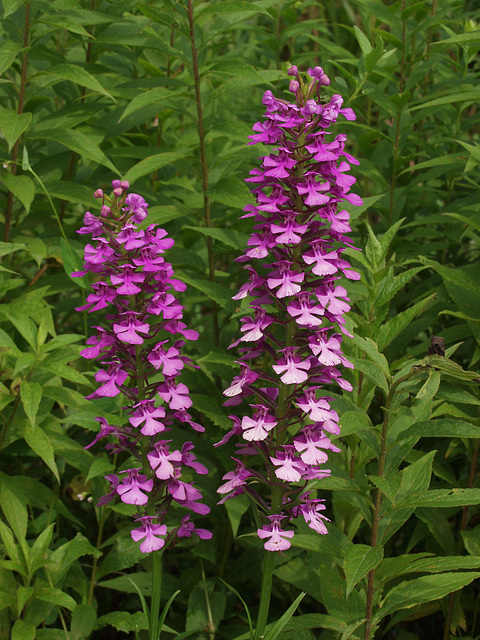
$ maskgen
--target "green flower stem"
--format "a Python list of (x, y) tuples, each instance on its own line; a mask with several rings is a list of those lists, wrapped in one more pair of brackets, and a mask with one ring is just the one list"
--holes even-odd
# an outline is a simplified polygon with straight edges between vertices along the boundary
[[(92, 604), (93, 599), (96, 576), (97, 571), (98, 567), (98, 559), (95, 555), (93, 562), (92, 571), (90, 581), (89, 592), (87, 602), (88, 605)], [(98, 551), (100, 547), (102, 539), (103, 531), (106, 518), (106, 510), (104, 505), (101, 508), (100, 518), (97, 537), (96, 546), (96, 550)]]
[[(383, 476), (385, 465), (387, 446), (387, 435), (391, 412), (391, 406), (398, 388), (402, 383), (407, 381), (418, 374), (426, 370), (429, 366), (423, 365), (413, 366), (409, 373), (401, 377), (392, 384), (386, 399), (381, 440), (380, 453), (378, 463), (378, 476)], [(375, 568), (368, 573), (366, 611), (364, 633), (364, 640), (370, 640), (372, 632), (372, 621), (374, 589)], [(380, 519), (380, 512), (382, 497), (381, 491), (377, 488), (375, 495), (374, 513), (373, 514), (371, 540), (371, 546), (376, 547), (378, 540), (378, 534)]]
[(159, 629), (160, 605), (162, 574), (162, 554), (160, 550), (152, 552), (153, 569), (152, 570), (152, 591), (150, 607), (149, 640), (158, 640), (161, 633), (161, 629)]

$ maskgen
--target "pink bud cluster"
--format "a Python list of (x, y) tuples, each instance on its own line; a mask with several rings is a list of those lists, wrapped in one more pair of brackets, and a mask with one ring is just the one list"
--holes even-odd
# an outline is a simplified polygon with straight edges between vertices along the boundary
[[(254, 226), (244, 254), (236, 260), (250, 263), (246, 268), (250, 278), (234, 297), (235, 301), (248, 298), (252, 314), (242, 318), (241, 336), (232, 346), (240, 346), (240, 371), (224, 394), (229, 397), (225, 405), (237, 405), (246, 400), (252, 410), (242, 417), (232, 416), (233, 428), (217, 445), (223, 444), (233, 435), (240, 435), (246, 443), (238, 444), (235, 470), (224, 475), (225, 482), (217, 491), (223, 495), (221, 502), (247, 491), (261, 508), (268, 523), (256, 531), (268, 551), (280, 551), (290, 547), (294, 531), (282, 528), (300, 515), (310, 527), (319, 533), (327, 533), (324, 501), (313, 497), (312, 485), (331, 473), (323, 466), (328, 460), (327, 451), (341, 451), (329, 439), (328, 434), (339, 434), (338, 413), (332, 408), (327, 389), (333, 383), (348, 391), (352, 388), (339, 367), (353, 367), (341, 352), (343, 335), (351, 336), (345, 326), (345, 314), (350, 308), (347, 292), (341, 282), (342, 277), (355, 280), (360, 277), (342, 255), (346, 247), (351, 247), (349, 214), (343, 207), (345, 202), (362, 205), (361, 197), (349, 191), (356, 179), (349, 174), (350, 163), (358, 164), (357, 160), (345, 151), (346, 136), (340, 133), (331, 139), (329, 128), (341, 113), (348, 121), (356, 118), (351, 108), (342, 108), (342, 97), (336, 94), (324, 103), (320, 99), (320, 90), (331, 83), (321, 67), (309, 68), (306, 82), (294, 66), (287, 73), (293, 77), (289, 88), (296, 98), (294, 103), (274, 97), (270, 90), (264, 93), (265, 120), (254, 125), (250, 144), (259, 142), (275, 146), (274, 151), (262, 158), (262, 167), (249, 172), (256, 204), (246, 206), (244, 218), (253, 217)], [(270, 488), (270, 499), (265, 498), (261, 489), (262, 484)], [(259, 467), (255, 462), (259, 455), (264, 463)]]
[[(203, 427), (195, 422), (188, 411), (192, 404), (188, 387), (178, 379), (184, 367), (193, 363), (181, 352), (186, 340), (198, 340), (198, 333), (188, 328), (182, 320), (183, 309), (174, 292), (186, 290), (185, 284), (175, 278), (171, 264), (165, 261), (164, 252), (175, 244), (165, 230), (153, 224), (143, 228), (139, 226), (147, 216), (149, 206), (139, 194), (128, 193), (129, 185), (126, 181), (113, 180), (113, 194), (109, 197), (99, 188), (93, 196), (102, 201), (99, 217), (87, 212), (84, 217), (84, 225), (77, 233), (92, 235), (92, 243), (85, 246), (83, 270), (71, 275), (80, 276), (92, 274), (94, 282), (85, 304), (76, 310), (92, 312), (107, 309), (106, 326), (95, 326), (96, 334), (87, 340), (87, 347), (80, 354), (85, 358), (98, 360), (103, 367), (94, 375), (99, 386), (87, 399), (122, 396), (125, 400), (129, 425), (122, 427), (108, 424), (105, 418), (99, 417), (100, 431), (88, 448), (102, 438), (110, 437), (106, 449), (113, 453), (125, 452), (129, 454), (129, 468), (106, 477), (112, 490), (99, 501), (102, 506), (119, 495), (122, 502), (139, 507), (135, 519), (140, 525), (130, 533), (135, 541), (141, 541), (140, 548), (145, 553), (160, 549), (175, 536), (191, 536), (193, 532), (203, 539), (212, 537), (209, 531), (195, 528), (187, 514), (169, 534), (164, 520), (170, 505), (174, 503), (202, 515), (209, 513), (209, 507), (201, 502), (201, 492), (184, 478), (192, 473), (206, 474), (209, 470), (195, 459), (192, 442), (184, 442), (180, 448), (175, 448), (169, 435), (175, 424), (187, 424), (197, 431), (204, 431)], [(175, 442), (179, 438), (175, 428)]]

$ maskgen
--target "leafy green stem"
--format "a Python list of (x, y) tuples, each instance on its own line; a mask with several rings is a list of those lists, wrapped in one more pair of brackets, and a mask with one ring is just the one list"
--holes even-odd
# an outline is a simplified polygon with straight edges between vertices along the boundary
[[(398, 388), (402, 384), (422, 372), (428, 367), (424, 365), (413, 366), (410, 372), (399, 378), (391, 384), (386, 400), (383, 417), (383, 424), (381, 436), (380, 450), (378, 462), (378, 476), (382, 477), (384, 472), (387, 448), (387, 436), (391, 413), (391, 406)], [(370, 640), (372, 632), (372, 616), (373, 608), (374, 588), (375, 568), (368, 573), (367, 583), (366, 618), (364, 630), (364, 640)], [(381, 490), (376, 488), (371, 537), (371, 546), (374, 547), (378, 544), (378, 535), (380, 520), (380, 512), (382, 497)]]

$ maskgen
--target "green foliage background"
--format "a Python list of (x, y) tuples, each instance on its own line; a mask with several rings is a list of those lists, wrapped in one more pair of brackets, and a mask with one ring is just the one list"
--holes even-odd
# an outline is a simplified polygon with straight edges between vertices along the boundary
[[(201, 370), (187, 376), (198, 418), (208, 429), (195, 445), (211, 471), (202, 488), (213, 510), (204, 523), (215, 531), (214, 543), (185, 541), (165, 555), (164, 598), (181, 589), (167, 620), (166, 638), (249, 638), (243, 607), (218, 578), (230, 583), (256, 612), (262, 551), (257, 539), (248, 535), (256, 525), (242, 498), (217, 508), (215, 490), (228, 465), (230, 451), (211, 447), (230, 426), (221, 391), (237, 369), (228, 345), (235, 339), (242, 310), (230, 299), (245, 276), (233, 260), (246, 244), (251, 222), (239, 218), (251, 196), (243, 180), (258, 161), (262, 148), (245, 144), (253, 123), (262, 117), (262, 91), (286, 92), (288, 62), (303, 68), (320, 64), (333, 81), (329, 90), (340, 93), (357, 114), (356, 122), (340, 122), (336, 129), (349, 135), (349, 151), (362, 162), (354, 171), (364, 206), (353, 208), (355, 243), (363, 252), (349, 252), (363, 279), (347, 284), (355, 305), (349, 319), (356, 338), (344, 345), (356, 368), (350, 375), (355, 392), (336, 397), (342, 417), (341, 454), (331, 455), (332, 476), (318, 485), (332, 521), (328, 536), (316, 536), (307, 527), (294, 538), (294, 547), (277, 558), (272, 621), (280, 617), (301, 590), (308, 594), (279, 638), (286, 640), (384, 638), (402, 640), (480, 636), (478, 577), (480, 573), (480, 528), (477, 460), (480, 434), (478, 372), (480, 358), (479, 175), (480, 26), (477, 4), (461, 0), (380, 2), (376, 0), (233, 0), (194, 2), (195, 38), (200, 80), (196, 83), (186, 0), (3, 0), (0, 51), (1, 192), (4, 239), (0, 244), (0, 450), (0, 533), (4, 556), (0, 563), (0, 638), (18, 640), (139, 638), (146, 624), (132, 580), (144, 595), (150, 594), (149, 563), (129, 537), (125, 504), (96, 509), (113, 463), (99, 445), (87, 451), (100, 414), (115, 420), (115, 399), (94, 403), (83, 400), (92, 388), (93, 367), (78, 356), (94, 318), (76, 312), (89, 284), (67, 276), (82, 262), (83, 242), (75, 233), (86, 209), (95, 210), (94, 190), (122, 176), (150, 203), (149, 222), (159, 222), (177, 242), (169, 254), (178, 276), (188, 284), (185, 321), (202, 334), (190, 354)], [(432, 335), (444, 337), (447, 355), (427, 355)]]

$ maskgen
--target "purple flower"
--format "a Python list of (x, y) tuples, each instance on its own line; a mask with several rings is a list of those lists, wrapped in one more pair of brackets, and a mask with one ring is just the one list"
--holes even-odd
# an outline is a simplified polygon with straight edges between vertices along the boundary
[[(247, 300), (252, 313), (241, 318), (240, 337), (230, 347), (240, 347), (240, 372), (224, 392), (228, 399), (224, 404), (239, 407), (239, 415), (232, 415), (233, 427), (215, 446), (225, 444), (231, 437), (241, 437), (244, 442), (237, 446), (237, 454), (247, 457), (244, 463), (234, 456), (235, 470), (227, 473), (218, 491), (222, 496), (220, 504), (246, 491), (259, 506), (268, 523), (257, 531), (267, 550), (280, 551), (289, 548), (293, 530), (283, 531), (281, 526), (302, 515), (309, 526), (321, 533), (326, 532), (323, 502), (304, 493), (304, 483), (310, 480), (320, 480), (331, 473), (324, 467), (330, 452), (340, 451), (325, 434), (339, 434), (339, 417), (327, 389), (335, 384), (348, 391), (352, 385), (343, 376), (340, 367), (352, 367), (342, 352), (342, 338), (350, 336), (344, 319), (350, 303), (342, 278), (358, 279), (359, 275), (342, 256), (346, 248), (351, 248), (349, 214), (343, 207), (345, 203), (361, 204), (360, 197), (349, 191), (356, 182), (349, 169), (359, 161), (345, 151), (346, 135), (339, 133), (333, 139), (328, 129), (341, 116), (351, 121), (356, 117), (338, 94), (322, 101), (320, 91), (331, 82), (320, 66), (310, 67), (305, 79), (294, 65), (289, 71), (292, 102), (275, 97), (271, 91), (265, 92), (263, 100), (266, 110), (264, 121), (254, 124), (250, 143), (262, 142), (275, 148), (261, 159), (261, 167), (251, 170), (248, 178), (256, 203), (245, 207), (243, 217), (253, 220), (252, 231), (244, 252), (235, 260), (245, 264), (249, 280), (239, 288), (234, 300)], [(278, 487), (282, 491), (281, 513), (268, 497), (274, 487), (278, 506)], [(243, 409), (244, 400), (251, 409)]]
[[(87, 359), (97, 359), (102, 367), (94, 374), (98, 386), (88, 399), (123, 397), (129, 426), (111, 426), (103, 417), (97, 418), (101, 430), (88, 448), (106, 438), (105, 450), (114, 454), (124, 452), (145, 465), (123, 472), (122, 481), (114, 474), (105, 477), (110, 483), (111, 491), (100, 499), (99, 504), (107, 504), (118, 495), (123, 503), (137, 505), (139, 527), (132, 530), (132, 539), (141, 541), (140, 548), (145, 553), (161, 549), (176, 532), (168, 533), (165, 521), (172, 500), (195, 513), (206, 514), (210, 509), (201, 503), (201, 494), (190, 481), (193, 474), (206, 474), (209, 470), (194, 456), (192, 443), (184, 439), (181, 449), (170, 448), (170, 440), (161, 439), (167, 432), (181, 432), (187, 426), (199, 432), (205, 431), (187, 411), (192, 405), (188, 387), (178, 379), (186, 365), (194, 365), (181, 351), (187, 340), (196, 340), (199, 334), (182, 323), (183, 309), (174, 292), (186, 290), (184, 283), (174, 277), (172, 265), (165, 260), (165, 252), (175, 244), (164, 230), (152, 225), (140, 230), (137, 225), (147, 217), (149, 204), (139, 194), (128, 193), (128, 182), (116, 180), (112, 183), (113, 195), (109, 196), (97, 189), (95, 196), (102, 201), (100, 218), (87, 211), (80, 233), (92, 235), (95, 241), (85, 247), (84, 270), (75, 275), (93, 274), (95, 281), (84, 305), (78, 310), (99, 311), (108, 308), (105, 326), (96, 326), (96, 335), (87, 339), (87, 347), (80, 353)], [(194, 533), (206, 539), (210, 534), (184, 519), (179, 536)], [(186, 471), (189, 483), (181, 478)]]

